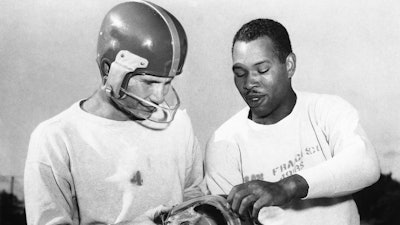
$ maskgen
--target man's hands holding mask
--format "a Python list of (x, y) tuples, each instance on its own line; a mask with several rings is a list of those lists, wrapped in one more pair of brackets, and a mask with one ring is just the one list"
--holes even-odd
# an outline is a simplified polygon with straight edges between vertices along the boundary
[(289, 203), (293, 200), (303, 198), (307, 196), (309, 186), (304, 178), (296, 174), (276, 182), (270, 182), (258, 180), (249, 181), (249, 182), (237, 185), (230, 191), (227, 199), (231, 206), (232, 210), (241, 216), (245, 216), (247, 211), (250, 210), (251, 217), (258, 223), (258, 214), (262, 207), (273, 206), (282, 206)]

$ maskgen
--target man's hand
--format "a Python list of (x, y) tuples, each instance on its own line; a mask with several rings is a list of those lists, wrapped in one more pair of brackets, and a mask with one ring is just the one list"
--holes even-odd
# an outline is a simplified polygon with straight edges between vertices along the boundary
[(296, 174), (276, 182), (269, 182), (258, 180), (251, 181), (246, 183), (235, 186), (230, 192), (227, 199), (231, 206), (232, 210), (241, 216), (245, 216), (245, 212), (252, 207), (251, 217), (257, 222), (258, 215), (261, 208), (267, 206), (281, 206), (286, 204), (295, 199), (299, 199), (307, 196), (308, 190), (308, 185), (304, 178)]

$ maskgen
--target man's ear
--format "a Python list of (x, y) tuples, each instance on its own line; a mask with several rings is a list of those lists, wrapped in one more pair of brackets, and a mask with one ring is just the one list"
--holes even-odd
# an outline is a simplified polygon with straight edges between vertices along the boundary
[(107, 62), (103, 62), (102, 65), (101, 69), (103, 70), (101, 72), (102, 76), (102, 83), (104, 86), (108, 77), (109, 69), (110, 71), (110, 66)]
[(105, 76), (109, 76), (108, 75), (110, 68), (110, 64), (106, 62), (104, 62), (102, 66), (103, 73)]
[(288, 78), (292, 78), (295, 72), (296, 68), (296, 55), (294, 53), (290, 53), (286, 58), (286, 63), (285, 61), (286, 67), (286, 69), (288, 73)]

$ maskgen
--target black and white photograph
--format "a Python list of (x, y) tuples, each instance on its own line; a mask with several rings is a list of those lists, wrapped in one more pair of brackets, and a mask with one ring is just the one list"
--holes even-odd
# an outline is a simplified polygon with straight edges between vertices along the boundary
[(0, 111), (0, 225), (295, 225), (400, 225), (400, 59), (400, 2), (393, 0), (320, 0), (301, 1), (255, 0), (0, 0), (0, 7), (0, 88), (2, 95)]

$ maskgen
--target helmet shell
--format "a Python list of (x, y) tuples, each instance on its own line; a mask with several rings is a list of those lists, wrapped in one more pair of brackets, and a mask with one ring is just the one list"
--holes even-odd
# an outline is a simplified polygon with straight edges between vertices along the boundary
[(187, 38), (184, 29), (178, 20), (170, 13), (161, 7), (152, 3), (145, 1), (135, 1), (122, 3), (114, 7), (108, 12), (103, 21), (99, 32), (97, 48), (97, 60), (102, 76), (107, 75), (106, 67), (107, 69), (115, 59), (117, 53), (121, 50), (126, 50), (148, 60), (149, 64), (146, 68), (139, 68), (134, 71), (135, 74), (146, 74), (163, 77), (173, 77), (181, 73), (187, 51)]

